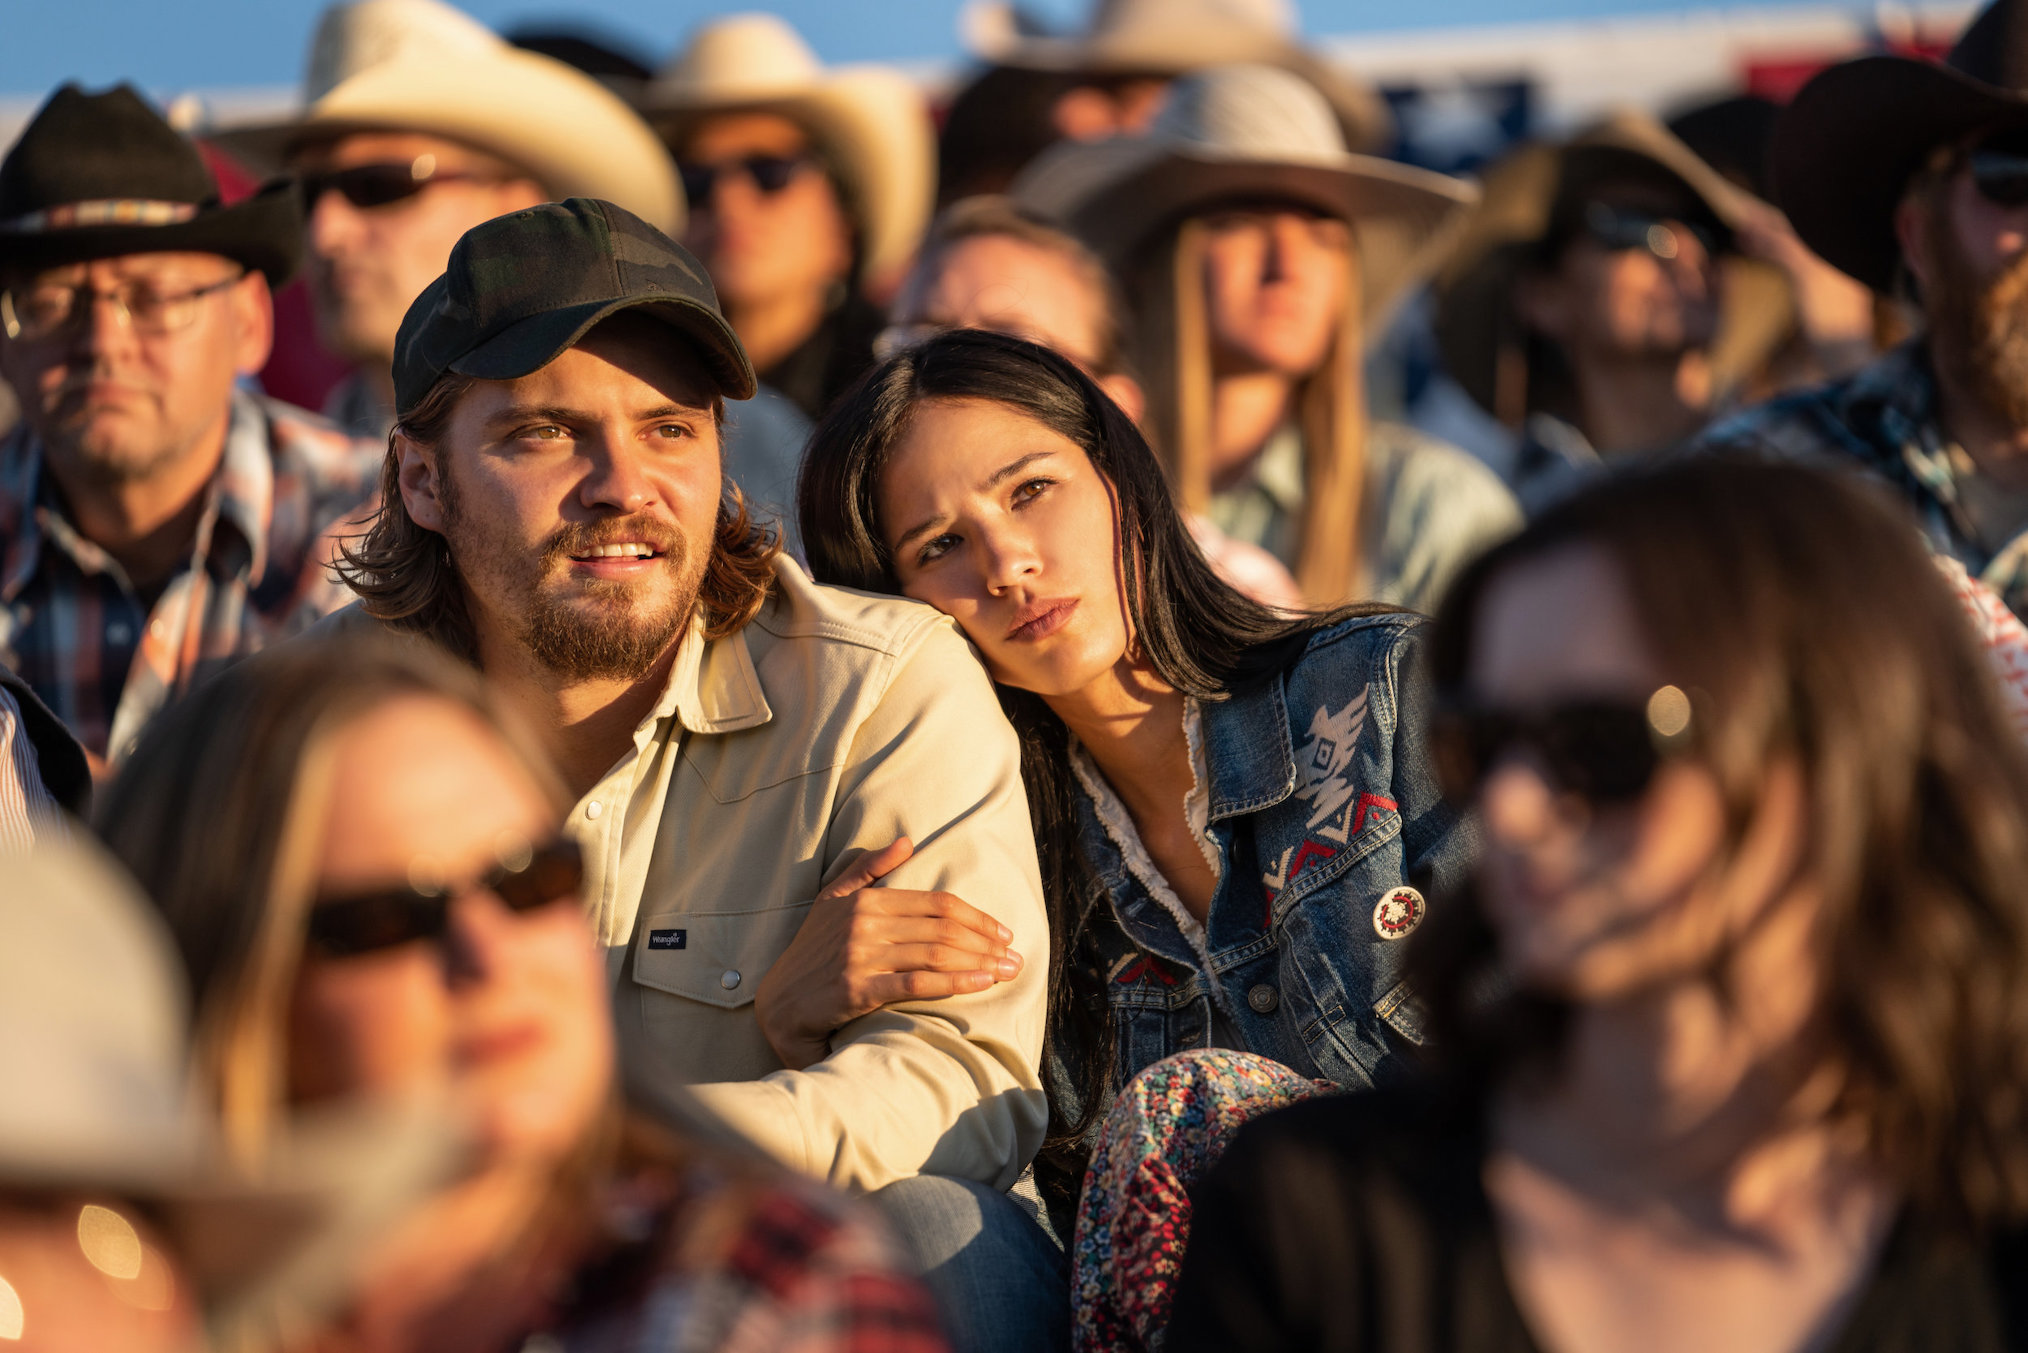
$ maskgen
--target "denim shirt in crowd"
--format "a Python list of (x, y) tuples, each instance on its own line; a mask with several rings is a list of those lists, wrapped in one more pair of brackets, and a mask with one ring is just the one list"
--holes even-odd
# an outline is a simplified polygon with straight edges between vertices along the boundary
[(1442, 799), (1421, 746), (1426, 699), (1415, 653), (1425, 621), (1406, 612), (1348, 620), (1315, 633), (1297, 659), (1274, 678), (1200, 705), (1207, 804), (1201, 831), (1223, 865), (1199, 947), (1130, 865), (1089, 791), (1080, 796), (1081, 842), (1111, 905), (1093, 918), (1116, 1037), (1114, 1091), (1144, 1067), (1175, 1052), (1207, 1046), (1239, 1047), (1347, 1087), (1366, 1087), (1390, 1076), (1423, 1037), (1418, 1008), (1402, 978), (1403, 940), (1426, 916), (1427, 899), (1455, 884), (1469, 864), (1469, 832)]

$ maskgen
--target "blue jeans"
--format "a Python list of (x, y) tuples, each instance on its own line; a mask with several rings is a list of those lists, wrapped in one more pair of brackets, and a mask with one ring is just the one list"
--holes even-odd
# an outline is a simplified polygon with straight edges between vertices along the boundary
[(918, 1176), (898, 1181), (869, 1195), (915, 1260), (940, 1311), (956, 1353), (1057, 1353), (1070, 1347), (1067, 1257), (1030, 1214), (1007, 1194), (971, 1181), (933, 1176)]

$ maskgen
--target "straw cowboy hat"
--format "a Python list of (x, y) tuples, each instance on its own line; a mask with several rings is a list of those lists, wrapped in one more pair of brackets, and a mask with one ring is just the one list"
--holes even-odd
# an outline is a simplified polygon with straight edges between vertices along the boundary
[[(1447, 369), (1474, 400), (1500, 420), (1516, 427), (1530, 413), (1523, 329), (1512, 296), (1521, 273), (1535, 262), (1560, 207), (1574, 201), (1587, 185), (1630, 175), (1652, 177), (1659, 173), (1679, 183), (1728, 231), (1748, 225), (1754, 215), (1772, 210), (1718, 174), (1656, 120), (1636, 110), (1620, 110), (1565, 142), (1527, 144), (1491, 168), (1484, 177), (1484, 195), (1435, 285), (1438, 304), (1436, 331)], [(1719, 329), (1710, 351), (1715, 384), (1720, 395), (1735, 389), (1770, 357), (1795, 326), (1797, 308), (1786, 276), (1773, 265), (1728, 251), (1720, 257), (1721, 299)]]
[(1382, 150), (1393, 138), (1393, 121), (1385, 103), (1368, 84), (1334, 67), (1300, 42), (1297, 16), (1287, 0), (1098, 0), (1087, 31), (1074, 35), (1038, 32), (1016, 4), (1001, 0), (975, 0), (961, 13), (960, 30), (969, 50), (992, 65), (1085, 75), (1173, 77), (1218, 64), (1264, 64), (1289, 69), (1320, 88), (1338, 115), (1347, 146), (1362, 151)]
[(1892, 56), (1868, 56), (1831, 67), (1807, 83), (1777, 121), (1772, 154), (1776, 197), (1803, 241), (1826, 260), (1877, 291), (1890, 294), (1896, 287), (1902, 259), (1892, 220), (1909, 181), (1932, 151), (1988, 129), (2028, 129), (2028, 2), (1996, 0), (1975, 19), (1942, 63)]
[(326, 9), (313, 38), (305, 80), (303, 112), (282, 122), (219, 128), (209, 138), (261, 173), (281, 169), (292, 149), (306, 141), (363, 129), (426, 133), (472, 146), (524, 169), (558, 200), (576, 195), (613, 201), (672, 235), (682, 233), (686, 215), (673, 166), (658, 139), (626, 103), (597, 80), (551, 57), (513, 47), (472, 18), (436, 0), (355, 0)]
[[(146, 1204), (195, 1288), (216, 1331), (308, 1314), (342, 1296), (355, 1262), (375, 1236), (453, 1174), (460, 1154), (421, 1110), (339, 1112), (290, 1139), (256, 1175), (229, 1166), (188, 1085), (186, 994), (172, 941), (118, 867), (93, 848), (58, 841), (3, 860), (10, 883), (0, 894), (0, 1102), (0, 1188)], [(130, 1244), (130, 1271), (105, 1271), (129, 1282), (142, 1278), (146, 1259)]]
[(294, 271), (301, 248), (301, 210), (294, 184), (282, 180), (233, 205), (224, 205), (217, 184), (196, 145), (176, 131), (128, 84), (94, 95), (66, 83), (46, 101), (0, 164), (0, 261), (30, 269), (139, 252), (195, 252), (225, 255), (278, 284)]
[(1383, 325), (1397, 303), (1442, 261), (1477, 190), (1459, 179), (1348, 151), (1331, 110), (1317, 89), (1283, 68), (1252, 65), (1209, 68), (1180, 79), (1147, 135), (1057, 145), (1025, 170), (1011, 190), (1016, 202), (1071, 229), (1124, 274), (1136, 253), (1157, 234), (1191, 216), (1233, 201), (1289, 201), (1348, 221), (1359, 249), (1363, 322), (1369, 333)]
[(935, 150), (932, 126), (919, 90), (899, 72), (880, 66), (823, 67), (798, 34), (776, 15), (732, 14), (700, 26), (685, 49), (661, 71), (644, 96), (644, 108), (655, 127), (674, 146), (702, 115), (734, 111), (773, 111), (803, 126), (836, 170), (860, 233), (862, 275), (891, 276), (909, 263), (933, 207)]

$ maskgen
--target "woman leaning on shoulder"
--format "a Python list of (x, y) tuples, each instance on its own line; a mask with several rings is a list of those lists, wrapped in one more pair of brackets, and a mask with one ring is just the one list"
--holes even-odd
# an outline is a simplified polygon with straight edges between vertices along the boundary
[(1466, 571), (1430, 640), (1439, 709), (1432, 736), (1449, 794), (1482, 813), (1484, 851), (1469, 889), (1439, 906), (1413, 957), (1449, 1075), (1430, 1087), (1310, 1103), (1248, 1128), (1204, 1183), (1167, 1349), (1738, 1350), (1743, 1352), (2028, 1349), (2028, 1242), (2028, 772), (1969, 629), (1909, 523), (1870, 486), (1795, 466), (1704, 460), (1623, 476), (1559, 506)]

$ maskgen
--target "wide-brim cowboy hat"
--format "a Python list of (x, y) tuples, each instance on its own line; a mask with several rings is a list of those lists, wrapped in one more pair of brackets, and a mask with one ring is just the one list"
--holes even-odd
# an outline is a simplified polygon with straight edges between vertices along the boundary
[(993, 65), (1096, 77), (1175, 77), (1215, 65), (1248, 64), (1282, 66), (1315, 85), (1336, 111), (1348, 149), (1380, 151), (1392, 140), (1395, 124), (1385, 102), (1369, 84), (1336, 67), (1300, 42), (1295, 12), (1282, 0), (1099, 0), (1087, 31), (1071, 34), (1036, 31), (1019, 6), (1006, 0), (972, 0), (960, 14), (963, 42), (974, 55)]
[(1992, 127), (2028, 124), (2028, 6), (2013, 0), (1997, 0), (1972, 23), (1943, 63), (1891, 56), (1867, 57), (1830, 67), (1807, 83), (1776, 122), (1772, 155), (1776, 198), (1803, 241), (1822, 258), (1879, 292), (1892, 294), (1898, 282), (1901, 258), (1894, 213), (1912, 177), (1934, 151)]
[(666, 149), (634, 110), (598, 80), (548, 56), (514, 47), (469, 17), (434, 0), (358, 0), (326, 10), (313, 39), (301, 113), (286, 120), (217, 127), (208, 138), (258, 172), (280, 171), (298, 146), (358, 131), (396, 131), (429, 134), (473, 147), (522, 169), (557, 200), (577, 196), (613, 201), (668, 233), (680, 235), (685, 223), (684, 203)]
[[(134, 1205), (160, 1229), (216, 1328), (312, 1311), (341, 1297), (355, 1275), (351, 1267), (377, 1235), (451, 1177), (463, 1154), (430, 1105), (360, 1106), (301, 1119), (253, 1173), (232, 1163), (197, 1105), (188, 1081), (186, 996), (172, 941), (115, 863), (85, 844), (57, 841), (4, 858), (10, 885), (0, 897), (0, 1084), (0, 1188)], [(137, 1280), (144, 1260), (134, 1253), (131, 1271), (110, 1276)]]
[(302, 217), (296, 186), (279, 180), (237, 203), (226, 205), (198, 147), (172, 128), (131, 86), (122, 85), (95, 95), (67, 83), (50, 96), (0, 163), (0, 262), (12, 268), (38, 269), (97, 258), (149, 252), (211, 252), (234, 260), (279, 286), (294, 271), (300, 255)]
[(840, 179), (860, 237), (861, 275), (874, 278), (894, 276), (909, 263), (928, 223), (934, 200), (935, 151), (933, 127), (919, 89), (897, 70), (869, 65), (824, 68), (793, 28), (772, 14), (735, 14), (701, 26), (684, 50), (660, 72), (644, 96), (644, 112), (670, 145), (677, 146), (700, 117), (734, 111), (773, 111), (805, 128)]
[(1234, 202), (1287, 202), (1345, 220), (1353, 231), (1359, 254), (1362, 320), (1369, 334), (1383, 326), (1405, 294), (1432, 273), (1447, 253), (1477, 189), (1461, 180), (1347, 150), (1332, 112), (1313, 86), (1281, 68), (1257, 65), (1212, 67), (1180, 79), (1148, 135), (1056, 145), (1025, 170), (1011, 190), (1016, 202), (1072, 230), (1124, 276), (1144, 245), (1188, 217)]
[[(1662, 176), (1679, 184), (1728, 232), (1749, 227), (1757, 214), (1771, 210), (1716, 172), (1657, 121), (1638, 111), (1620, 110), (1563, 143), (1533, 142), (1509, 154), (1484, 174), (1482, 199), (1468, 220), (1458, 246), (1436, 279), (1436, 333), (1447, 371), (1483, 409), (1513, 426), (1530, 413), (1523, 350), (1524, 331), (1514, 308), (1514, 290), (1523, 272), (1536, 265), (1559, 205), (1580, 197), (1586, 185), (1621, 178)], [(1720, 258), (1719, 326), (1710, 354), (1715, 386), (1721, 396), (1737, 388), (1765, 362), (1795, 327), (1795, 297), (1785, 275), (1774, 265), (1727, 250)]]

